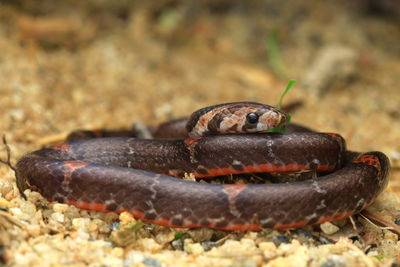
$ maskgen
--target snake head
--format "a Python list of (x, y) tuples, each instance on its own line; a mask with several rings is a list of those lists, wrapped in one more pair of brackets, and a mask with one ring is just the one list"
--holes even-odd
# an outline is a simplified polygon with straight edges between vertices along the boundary
[(256, 133), (260, 132), (264, 132), (276, 127), (284, 124), (288, 119), (287, 114), (271, 106), (263, 104), (251, 102), (234, 102), (207, 107), (194, 112), (191, 116), (186, 126), (189, 137), (197, 137), (216, 134)]

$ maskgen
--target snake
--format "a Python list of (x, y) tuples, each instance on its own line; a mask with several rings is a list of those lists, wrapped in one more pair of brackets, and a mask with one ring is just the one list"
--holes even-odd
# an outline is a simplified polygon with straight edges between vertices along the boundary
[[(92, 132), (92, 138), (70, 141), (31, 152), (19, 159), (16, 165), (17, 186), (23, 197), (25, 190), (37, 191), (49, 201), (69, 204), (79, 208), (101, 212), (129, 212), (135, 218), (147, 223), (176, 228), (209, 228), (221, 230), (258, 231), (267, 228), (275, 229), (296, 228), (344, 219), (358, 213), (373, 203), (388, 183), (389, 161), (384, 153), (376, 151), (361, 153), (347, 150), (345, 140), (339, 134), (315, 132), (295, 124), (288, 123), (289, 117), (284, 111), (268, 105), (252, 102), (232, 102), (207, 107), (196, 111), (187, 119), (164, 123), (155, 132), (160, 138), (149, 139)], [(307, 180), (278, 183), (210, 183), (179, 179), (189, 174), (204, 179), (216, 176), (264, 172), (271, 173), (313, 173), (312, 178)], [(285, 125), (289, 129), (285, 132), (267, 132)]]

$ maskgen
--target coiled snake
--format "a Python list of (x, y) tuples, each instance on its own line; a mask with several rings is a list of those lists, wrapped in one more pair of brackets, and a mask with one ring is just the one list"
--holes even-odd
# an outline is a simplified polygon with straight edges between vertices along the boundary
[[(151, 223), (172, 227), (201, 227), (228, 230), (259, 230), (264, 227), (277, 229), (309, 225), (342, 219), (359, 212), (372, 203), (387, 184), (389, 163), (387, 157), (382, 152), (355, 153), (346, 150), (344, 139), (336, 134), (309, 132), (260, 133), (286, 123), (286, 114), (270, 106), (251, 102), (237, 102), (208, 107), (195, 112), (186, 123), (186, 131), (181, 126), (177, 132), (187, 134), (187, 138), (161, 139), (142, 139), (126, 137), (97, 138), (72, 142), (38, 150), (23, 156), (17, 163), (17, 183), (21, 193), (26, 189), (36, 190), (49, 200), (75, 205), (80, 208), (105, 212), (109, 211), (118, 212), (129, 211), (135, 218)], [(175, 178), (170, 176), (182, 177), (186, 173), (192, 173), (197, 177), (204, 177), (242, 173), (303, 171), (310, 170), (325, 174), (313, 180), (275, 184), (220, 184), (198, 183)], [(173, 125), (163, 124), (157, 132), (166, 135), (171, 128), (184, 125), (180, 122)], [(289, 129), (297, 128), (289, 125)]]

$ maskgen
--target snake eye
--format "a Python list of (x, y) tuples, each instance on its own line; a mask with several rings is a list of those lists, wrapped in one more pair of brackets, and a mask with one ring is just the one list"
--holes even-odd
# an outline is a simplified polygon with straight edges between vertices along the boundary
[(248, 123), (253, 124), (257, 123), (259, 118), (259, 116), (255, 113), (249, 113), (246, 117)]

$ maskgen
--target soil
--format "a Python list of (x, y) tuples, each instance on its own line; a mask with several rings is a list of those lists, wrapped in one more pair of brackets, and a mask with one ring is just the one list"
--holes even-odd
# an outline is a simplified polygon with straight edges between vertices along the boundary
[[(12, 164), (27, 152), (62, 141), (69, 132), (78, 129), (113, 129), (130, 128), (133, 122), (154, 125), (167, 120), (186, 116), (198, 108), (223, 102), (240, 101), (254, 101), (276, 105), (290, 78), (296, 80), (296, 85), (284, 99), (284, 104), (299, 103), (298, 107), (292, 114), (292, 120), (320, 131), (341, 133), (350, 149), (360, 151), (380, 150), (390, 157), (392, 167), (389, 186), (367, 212), (393, 225), (400, 224), (400, 95), (398, 87), (400, 83), (400, 9), (395, 0), (377, 1), (290, 1), (153, 1), (19, 1), (0, 1), (0, 133), (5, 135), (11, 150)], [(36, 192), (27, 191), (28, 200), (23, 199), (16, 188), (14, 171), (0, 163), (0, 265), (19, 266), (236, 266), (400, 266), (400, 243), (398, 230), (381, 227), (362, 216), (326, 225), (281, 231), (238, 232), (174, 229), (140, 223), (127, 214), (105, 214), (82, 210), (63, 204), (49, 203)], [(0, 158), (7, 159), (6, 150), (2, 148)]]

